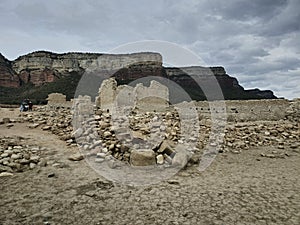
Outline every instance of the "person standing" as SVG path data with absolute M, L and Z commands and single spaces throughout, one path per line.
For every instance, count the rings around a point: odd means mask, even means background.
M 32 101 L 29 100 L 28 105 L 29 107 L 29 111 L 32 111 L 33 105 Z

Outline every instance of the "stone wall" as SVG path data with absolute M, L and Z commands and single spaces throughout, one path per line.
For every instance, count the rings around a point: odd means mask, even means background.
M 148 111 L 158 111 L 165 110 L 169 105 L 169 92 L 168 87 L 165 86 L 155 80 L 151 81 L 151 82 L 149 87 L 144 87 L 142 83 L 136 85 L 135 89 L 136 103 L 135 107 L 139 109 L 139 110 Z
M 117 83 L 115 79 L 114 78 L 110 78 L 105 80 L 101 83 L 98 94 L 99 94 L 97 98 L 96 99 L 96 106 L 99 106 L 102 110 L 107 111 L 107 110 L 111 112 L 114 106 L 115 102 L 117 87 Z
M 300 113 L 300 100 L 298 99 L 291 101 L 284 99 L 273 99 L 271 100 L 237 100 L 215 101 L 202 101 L 194 102 L 195 107 L 200 117 L 206 119 L 211 118 L 213 114 L 215 117 L 227 119 L 229 121 L 262 121 L 260 120 L 272 121 L 284 119 L 298 117 Z M 127 107 L 133 109 L 137 109 L 141 111 L 163 111 L 169 108 L 169 91 L 167 87 L 153 80 L 148 88 L 141 83 L 133 87 L 125 85 L 118 86 L 114 78 L 104 80 L 99 90 L 99 96 L 96 100 L 96 105 L 104 111 L 108 111 L 110 112 L 114 109 Z
M 125 85 L 117 86 L 116 78 L 110 78 L 103 81 L 99 90 L 99 95 L 96 99 L 96 106 L 100 107 L 104 111 L 112 112 L 113 109 L 135 108 L 144 111 L 161 111 L 166 109 L 169 105 L 169 91 L 167 87 L 154 80 L 152 80 L 149 87 L 145 86 L 140 83 L 133 87 Z
M 66 100 L 66 95 L 64 95 L 60 93 L 52 93 L 48 95 L 47 101 L 48 101 L 47 105 L 49 109 L 54 109 L 58 107 L 66 108 L 70 108 L 72 104 L 72 102 Z
M 297 98 L 290 102 L 289 106 L 286 111 L 286 118 L 292 121 L 300 122 L 300 98 Z
M 205 101 L 195 102 L 195 104 L 200 116 L 204 118 L 209 118 L 212 113 L 218 114 L 222 114 L 226 113 L 228 121 L 249 121 L 272 120 L 276 120 L 285 119 L 287 114 L 287 110 L 293 101 L 282 99 L 277 99 L 275 100 L 233 100 L 209 102 Z

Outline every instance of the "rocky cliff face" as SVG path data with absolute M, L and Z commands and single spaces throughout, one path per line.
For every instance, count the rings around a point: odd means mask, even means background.
M 76 75 L 80 76 L 86 72 L 90 72 L 96 69 L 102 73 L 115 76 L 119 84 L 123 84 L 145 76 L 156 76 L 165 77 L 174 81 L 187 90 L 193 99 L 201 100 L 206 98 L 193 78 L 196 78 L 202 82 L 207 82 L 210 78 L 214 74 L 224 93 L 225 98 L 230 99 L 238 99 L 242 97 L 246 99 L 261 98 L 276 98 L 271 91 L 261 91 L 257 89 L 246 91 L 239 85 L 236 79 L 227 75 L 224 67 L 197 67 L 199 66 L 180 68 L 166 68 L 162 66 L 162 56 L 158 53 L 144 52 L 146 53 L 120 54 L 116 55 L 110 54 L 84 53 L 70 53 L 58 54 L 45 51 L 38 51 L 20 57 L 13 61 L 10 61 L 0 54 L 0 87 L 11 87 L 13 88 L 26 86 L 26 84 L 31 84 L 37 87 L 40 87 L 46 84 L 54 84 L 63 79 Z M 59 90 L 61 93 L 63 90 Z
M 130 74 L 132 78 L 137 77 L 137 73 L 145 72 L 147 74 L 153 73 L 159 76 L 162 65 L 162 58 L 160 54 L 154 53 L 144 53 L 122 54 L 117 55 L 90 53 L 71 53 L 59 54 L 43 51 L 39 51 L 22 56 L 11 62 L 10 62 L 3 57 L 3 61 L 9 62 L 0 69 L 0 77 L 8 77 L 7 70 L 17 75 L 17 81 L 19 78 L 19 85 L 31 83 L 37 86 L 41 85 L 45 83 L 53 82 L 63 76 L 70 75 L 71 72 L 76 72 L 81 73 L 89 69 L 94 69 L 110 71 L 117 71 L 123 68 L 129 67 L 129 65 L 136 64 L 140 65 L 138 69 L 131 66 Z M 14 87 L 19 86 L 14 83 L 4 82 L 0 82 L 0 86 L 9 86 Z
M 11 66 L 11 62 L 6 59 L 1 53 L 0 55 L 0 86 L 9 87 L 18 87 L 19 85 L 19 79 L 16 73 L 12 70 Z

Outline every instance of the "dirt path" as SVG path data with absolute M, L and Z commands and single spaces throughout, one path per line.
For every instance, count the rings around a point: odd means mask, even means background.
M 300 183 L 299 175 L 300 155 L 299 149 L 291 151 L 288 158 L 269 158 L 261 157 L 260 153 L 270 149 L 252 149 L 239 154 L 220 154 L 208 169 L 200 173 L 195 166 L 183 170 L 167 181 L 154 185 L 142 187 L 131 187 L 112 183 L 99 176 L 84 160 L 76 162 L 68 161 L 67 157 L 77 151 L 66 146 L 65 142 L 59 140 L 56 136 L 38 128 L 32 129 L 27 128 L 26 123 L 17 123 L 9 129 L 4 125 L 0 125 L 0 136 L 20 136 L 25 138 L 26 143 L 44 147 L 44 155 L 51 164 L 50 166 L 37 168 L 9 177 L 0 177 L 0 224 L 119 224 L 245 224 L 300 224 L 300 197 L 299 193 Z

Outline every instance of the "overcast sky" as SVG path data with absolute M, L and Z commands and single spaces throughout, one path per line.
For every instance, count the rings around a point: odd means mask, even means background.
M 229 0 L 225 1 L 217 0 L 120 0 L 50 0 L 0 0 L 0 52 L 10 60 L 14 59 L 21 55 L 37 50 L 49 50 L 55 52 L 79 51 L 88 52 L 107 52 L 120 45 L 130 42 L 146 40 L 158 40 L 169 41 L 189 49 L 201 57 L 206 64 L 213 66 L 224 66 L 228 74 L 237 78 L 245 88 L 272 89 L 277 96 L 291 99 L 300 96 L 300 0 Z

